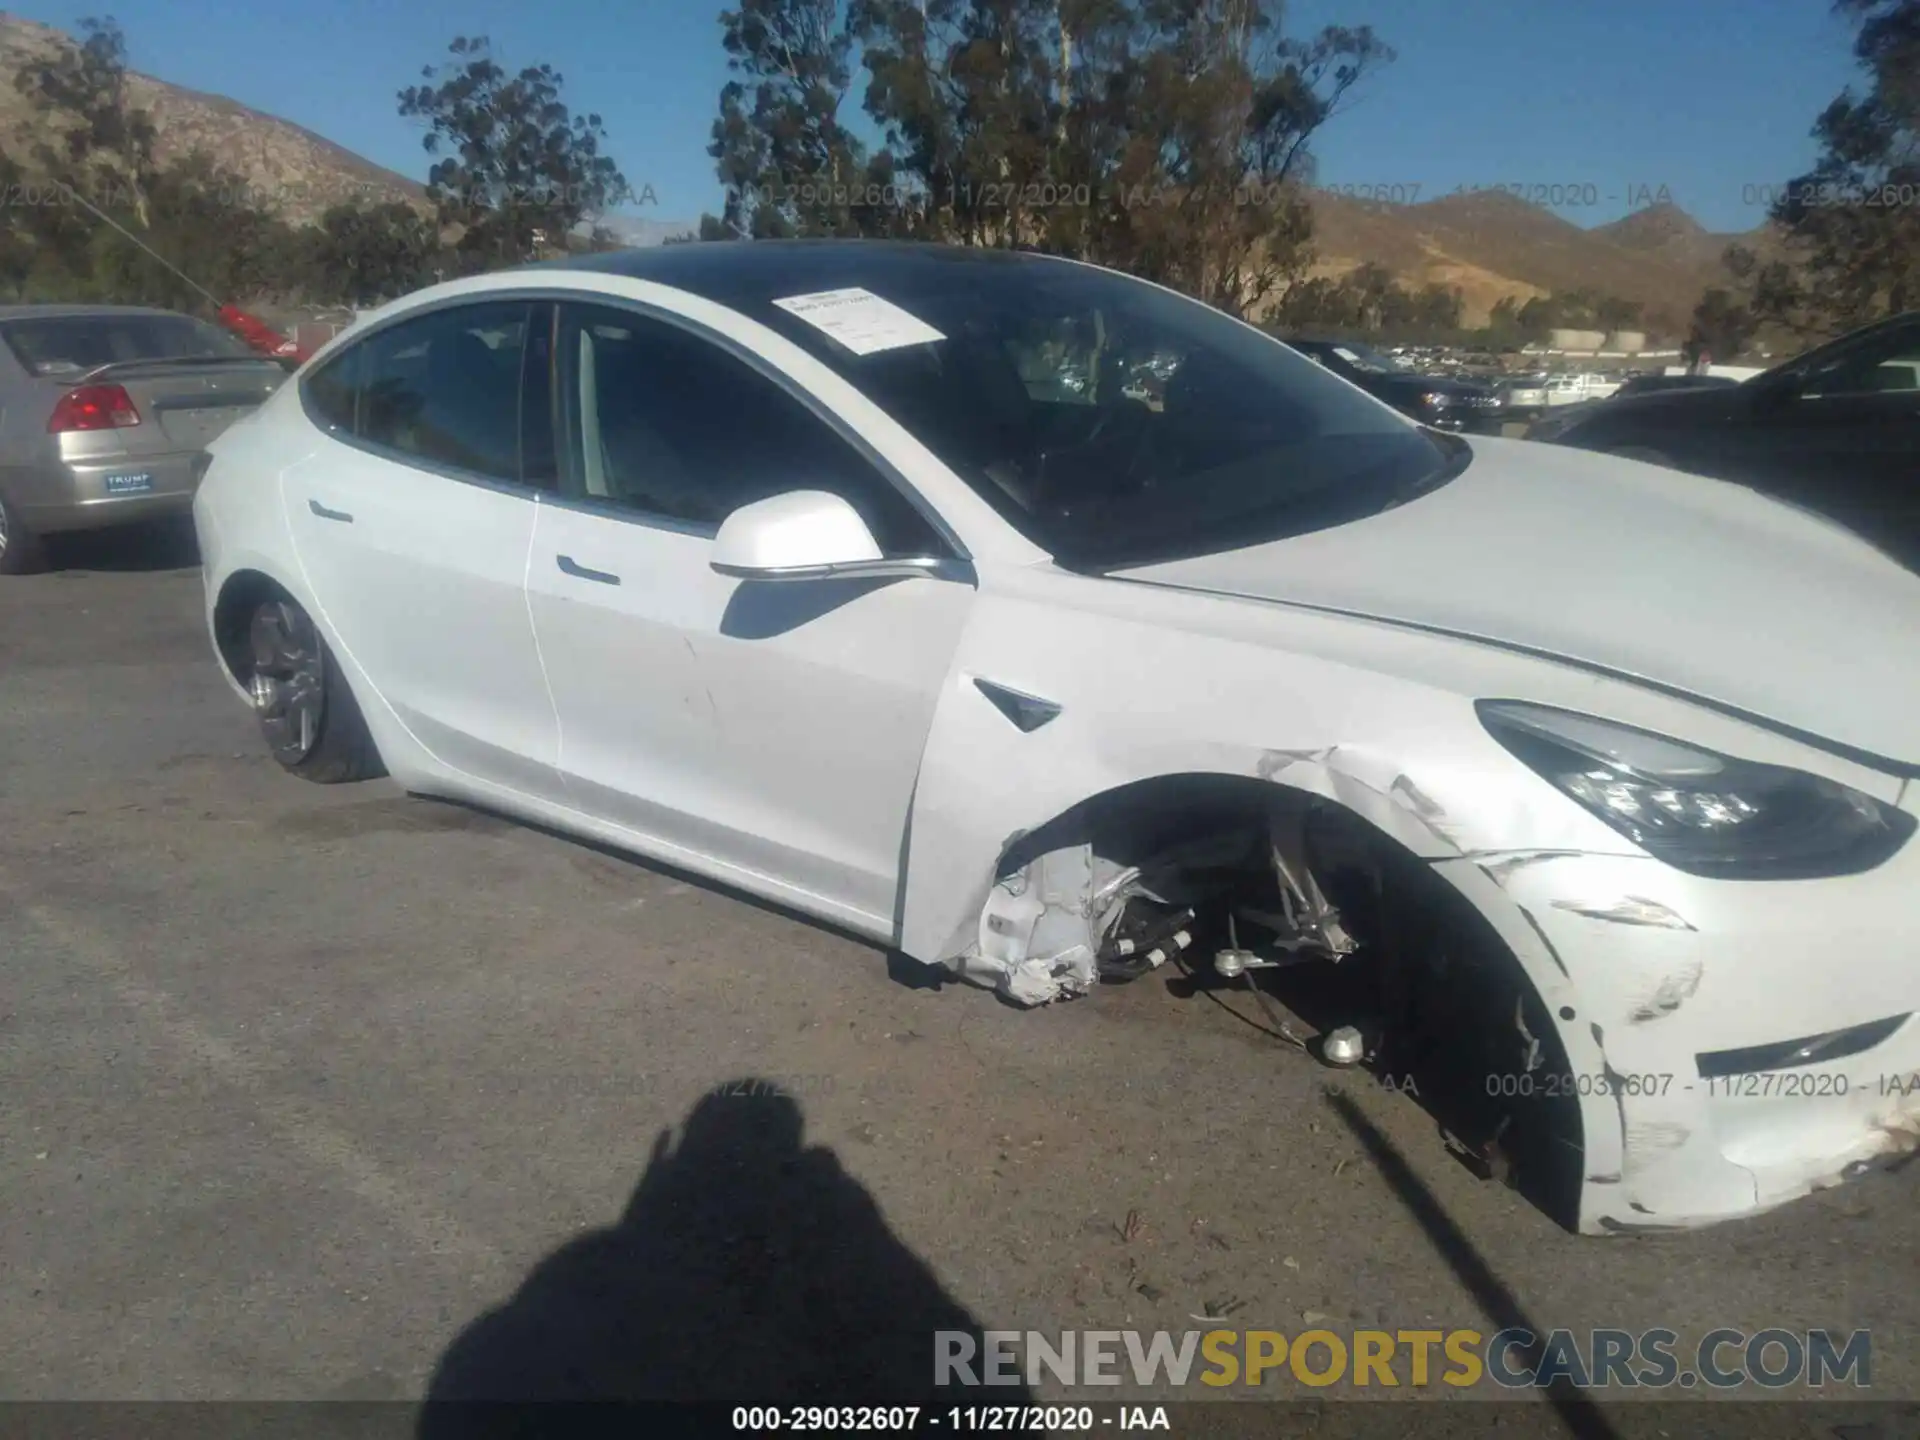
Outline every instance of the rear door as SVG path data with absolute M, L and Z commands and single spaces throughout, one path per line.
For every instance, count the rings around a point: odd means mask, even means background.
M 558 798 L 557 729 L 527 611 L 524 580 L 538 497 L 554 485 L 550 382 L 552 307 L 539 301 L 490 299 L 441 307 L 377 329 L 305 381 L 301 399 L 327 436 L 312 455 L 281 474 L 288 525 L 323 622 L 416 740 L 441 762 L 471 778 L 541 798 Z
M 891 928 L 910 802 L 935 707 L 974 594 L 969 577 L 753 582 L 719 576 L 709 564 L 718 523 L 738 506 L 790 490 L 819 489 L 842 495 L 861 512 L 889 557 L 953 554 L 899 484 L 833 423 L 748 360 L 695 330 L 634 310 L 563 303 L 558 343 L 563 499 L 542 506 L 528 571 L 528 597 L 561 726 L 560 766 L 578 807 L 670 847 L 772 883 L 794 903 L 874 931 Z

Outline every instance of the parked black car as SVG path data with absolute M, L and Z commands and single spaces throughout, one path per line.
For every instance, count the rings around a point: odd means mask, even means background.
M 1630 375 L 1609 398 L 1615 399 L 1665 391 L 1692 389 L 1728 388 L 1740 382 L 1726 376 L 1683 374 L 1678 375 L 1658 374 Z
M 1490 386 L 1452 379 L 1421 375 L 1397 368 L 1388 358 L 1364 345 L 1351 342 L 1290 338 L 1285 343 L 1421 423 L 1447 430 L 1498 433 L 1505 409 L 1501 395 Z
M 1828 516 L 1856 530 L 1911 567 L 1920 569 L 1920 310 L 1868 326 L 1735 386 L 1681 389 L 1614 399 L 1543 419 L 1528 430 L 1529 438 L 1621 455 L 1744 484 Z

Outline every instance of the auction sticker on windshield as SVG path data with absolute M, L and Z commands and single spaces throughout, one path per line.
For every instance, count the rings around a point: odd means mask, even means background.
M 854 353 L 862 356 L 887 350 L 942 340 L 947 337 L 904 309 L 858 286 L 777 299 L 772 303 L 814 326 Z

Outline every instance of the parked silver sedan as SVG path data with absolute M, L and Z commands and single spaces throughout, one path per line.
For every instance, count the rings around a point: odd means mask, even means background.
M 285 376 L 279 365 L 213 325 L 176 312 L 138 307 L 27 305 L 0 307 L 0 575 L 40 569 L 46 559 L 41 537 L 59 532 L 101 528 L 188 512 L 202 470 L 206 444 L 262 402 Z

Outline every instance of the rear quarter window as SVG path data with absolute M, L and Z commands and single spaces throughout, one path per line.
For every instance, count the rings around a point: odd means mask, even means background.
M 327 428 L 349 435 L 355 432 L 359 372 L 362 347 L 355 345 L 330 360 L 302 382 L 302 391 L 308 410 L 315 420 Z
M 322 427 L 404 461 L 415 460 L 481 477 L 548 488 L 555 482 L 551 429 L 529 425 L 522 434 L 523 413 L 532 408 L 545 419 L 545 372 L 528 375 L 525 362 L 531 349 L 544 365 L 546 332 L 529 323 L 552 314 L 547 307 L 524 300 L 470 302 L 432 310 L 377 328 L 328 361 L 301 383 L 307 415 Z M 529 408 L 522 393 L 531 386 L 540 403 Z

